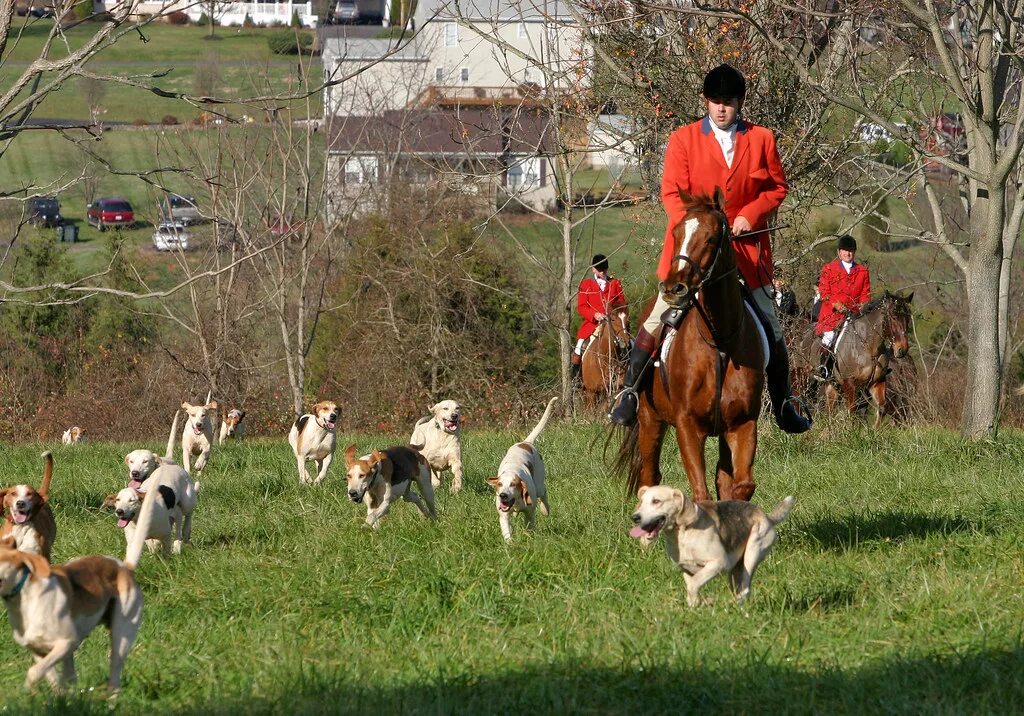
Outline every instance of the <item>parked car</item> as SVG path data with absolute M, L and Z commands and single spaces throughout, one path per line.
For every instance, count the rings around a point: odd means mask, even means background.
M 134 225 L 134 214 L 133 209 L 129 202 L 120 198 L 101 198 L 87 205 L 87 223 L 94 226 L 101 232 L 110 227 L 130 227 Z
M 183 223 L 187 226 L 202 222 L 202 217 L 197 206 L 196 200 L 192 196 L 173 194 L 167 195 L 159 204 L 159 215 L 164 220 Z
M 25 204 L 25 221 L 35 227 L 53 227 L 60 226 L 64 220 L 60 213 L 58 200 L 54 197 L 30 197 Z
M 159 223 L 152 237 L 154 247 L 159 251 L 182 250 L 188 250 L 191 236 L 184 224 L 179 222 L 165 222 Z
M 358 22 L 360 18 L 360 12 L 356 0 L 336 0 L 328 14 L 328 20 L 329 24 L 349 24 Z

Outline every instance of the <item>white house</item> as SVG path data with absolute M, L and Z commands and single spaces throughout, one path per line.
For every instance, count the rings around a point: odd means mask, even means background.
M 311 2 L 295 2 L 289 0 L 261 2 L 236 0 L 149 0 L 135 3 L 133 7 L 133 15 L 154 15 L 165 16 L 176 11 L 184 12 L 192 22 L 196 22 L 205 14 L 211 14 L 220 25 L 229 26 L 241 26 L 248 15 L 254 24 L 262 26 L 279 25 L 288 25 L 292 19 L 293 13 L 297 13 L 300 21 L 304 27 L 317 27 L 319 17 L 313 13 Z

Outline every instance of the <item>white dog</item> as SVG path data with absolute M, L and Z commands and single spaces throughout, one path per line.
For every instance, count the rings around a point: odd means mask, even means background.
M 192 455 L 198 455 L 195 466 L 195 474 L 199 475 L 208 461 L 214 439 L 214 433 L 210 413 L 218 408 L 218 401 L 211 401 L 208 393 L 206 405 L 193 405 L 187 402 L 183 402 L 181 407 L 188 415 L 182 435 L 182 462 L 187 473 L 193 472 L 190 462 Z
M 451 468 L 452 473 L 451 492 L 456 494 L 461 489 L 463 473 L 461 450 L 461 406 L 457 401 L 448 399 L 437 403 L 429 409 L 431 415 L 420 419 L 416 424 L 410 440 L 411 444 L 423 446 L 421 453 L 426 459 L 431 469 L 433 486 L 436 490 L 440 486 L 442 472 Z
M 176 411 L 173 420 L 165 454 L 163 458 L 152 451 L 147 449 L 141 449 L 133 450 L 125 456 L 125 463 L 128 469 L 128 477 L 127 486 L 131 488 L 139 488 L 148 477 L 161 465 L 166 463 L 175 464 L 173 457 L 174 443 L 180 411 Z
M 74 445 L 84 439 L 84 430 L 77 426 L 73 426 L 65 431 L 62 436 L 62 443 L 65 445 Z
M 499 466 L 497 476 L 487 480 L 496 490 L 495 502 L 504 541 L 511 541 L 511 516 L 513 512 L 522 512 L 526 518 L 528 528 L 533 529 L 535 522 L 535 511 L 538 503 L 544 516 L 549 514 L 545 477 L 545 464 L 534 444 L 547 424 L 558 397 L 553 397 L 549 401 L 540 422 L 524 441 L 510 447 Z
M 687 600 L 690 607 L 700 604 L 699 589 L 718 574 L 730 571 L 732 589 L 738 602 L 742 602 L 749 594 L 752 577 L 760 562 L 768 555 L 776 540 L 775 526 L 788 517 L 795 501 L 792 495 L 783 499 L 769 515 L 760 508 L 745 501 L 734 500 L 693 502 L 680 490 L 664 485 L 643 488 L 638 491 L 639 503 L 632 516 L 634 526 L 629 535 L 649 541 L 663 533 L 667 555 L 682 570 L 687 587 Z
M 226 414 L 221 424 L 218 443 L 223 444 L 227 438 L 234 438 L 239 439 L 243 436 L 245 428 L 242 422 L 245 416 L 245 412 L 238 409 L 231 409 Z
M 303 484 L 319 484 L 323 480 L 332 461 L 336 445 L 335 425 L 340 412 L 336 403 L 329 401 L 322 401 L 313 406 L 313 413 L 300 416 L 293 425 L 289 433 L 288 440 L 297 461 L 300 480 Z M 316 478 L 311 480 L 305 464 L 309 460 L 316 460 L 318 471 Z

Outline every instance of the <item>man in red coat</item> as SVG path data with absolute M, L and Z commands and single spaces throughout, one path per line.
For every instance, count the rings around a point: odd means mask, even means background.
M 821 308 L 814 332 L 822 337 L 822 349 L 821 364 L 815 376 L 819 382 L 829 379 L 835 360 L 834 350 L 840 327 L 848 315 L 857 313 L 870 300 L 870 282 L 869 271 L 865 265 L 854 261 L 857 245 L 855 239 L 849 235 L 839 236 L 837 245 L 838 258 L 822 267 L 818 285 L 818 292 L 821 298 Z
M 573 382 L 579 381 L 581 374 L 582 355 L 585 344 L 597 329 L 599 324 L 614 309 L 625 309 L 627 305 L 620 281 L 608 274 L 609 264 L 606 256 L 598 254 L 593 256 L 591 266 L 594 276 L 583 279 L 579 287 L 577 305 L 578 311 L 583 320 L 577 334 L 577 343 L 571 357 L 572 373 Z
M 684 219 L 686 211 L 678 192 L 712 195 L 717 187 L 722 189 L 726 198 L 725 212 L 734 236 L 767 228 L 770 219 L 789 191 L 772 131 L 739 118 L 745 95 L 745 79 L 734 67 L 724 64 L 708 72 L 702 89 L 709 114 L 700 120 L 677 129 L 670 135 L 666 150 L 661 196 L 668 218 L 665 241 L 657 271 L 660 280 L 666 279 L 672 262 L 672 231 Z M 771 332 L 771 354 L 766 375 L 776 421 L 785 432 L 799 433 L 808 429 L 811 423 L 792 406 L 787 354 L 773 299 L 773 266 L 770 237 L 766 230 L 732 240 L 739 270 Z M 629 425 L 635 420 L 638 401 L 636 389 L 656 347 L 661 317 L 669 307 L 660 295 L 636 339 L 627 370 L 626 385 L 609 417 L 614 424 Z

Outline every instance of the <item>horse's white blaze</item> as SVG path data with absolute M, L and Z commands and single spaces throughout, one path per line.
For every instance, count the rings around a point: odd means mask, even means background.
M 628 326 L 626 322 L 626 313 L 620 312 L 617 314 L 619 318 L 623 328 L 623 330 L 628 332 Z
M 683 223 L 685 233 L 681 248 L 679 253 L 680 257 L 688 257 L 688 246 L 699 225 L 699 219 L 695 218 L 688 218 Z M 682 271 L 685 265 L 683 258 L 679 259 L 677 271 Z

